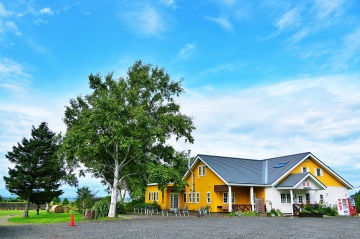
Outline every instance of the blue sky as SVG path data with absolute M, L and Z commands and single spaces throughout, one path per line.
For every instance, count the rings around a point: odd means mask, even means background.
M 241 0 L 178 1 L 174 0 L 134 1 L 74 1 L 0 0 L 0 194 L 6 197 L 3 177 L 11 166 L 4 155 L 23 137 L 29 137 L 32 124 L 37 126 L 44 120 L 54 132 L 66 131 L 62 120 L 65 106 L 71 98 L 89 93 L 87 78 L 88 74 L 114 72 L 115 76 L 125 76 L 127 69 L 137 60 L 164 67 L 174 80 L 182 80 L 186 93 L 178 99 L 184 113 L 193 116 L 197 129 L 194 133 L 195 144 L 191 145 L 180 142 L 171 142 L 180 150 L 192 149 L 192 154 L 209 154 L 259 159 L 310 151 L 348 181 L 355 187 L 360 186 L 360 146 L 360 1 L 332 0 L 295 1 L 267 0 L 261 1 Z M 88 176 L 80 183 L 99 191 L 98 195 L 104 195 L 99 181 Z M 75 190 L 64 186 L 67 198 L 75 195 Z

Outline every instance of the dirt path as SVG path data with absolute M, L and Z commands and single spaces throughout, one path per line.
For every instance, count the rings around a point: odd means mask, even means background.
M 8 223 L 8 219 L 14 216 L 17 216 L 15 215 L 8 215 L 0 217 L 0 226 L 3 225 L 9 225 L 14 224 L 9 222 Z

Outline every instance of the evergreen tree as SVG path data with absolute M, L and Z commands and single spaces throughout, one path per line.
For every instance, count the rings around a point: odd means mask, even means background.
M 30 139 L 23 138 L 21 143 L 16 146 L 13 146 L 13 150 L 5 155 L 8 160 L 16 166 L 12 169 L 8 170 L 9 177 L 4 176 L 5 186 L 8 191 L 19 196 L 22 199 L 26 200 L 26 204 L 23 217 L 29 217 L 28 213 L 30 202 L 40 203 L 45 202 L 50 202 L 52 198 L 59 196 L 64 192 L 59 189 L 62 181 L 72 184 L 76 184 L 76 180 L 72 174 L 68 175 L 63 161 L 59 159 L 56 153 L 59 146 L 59 139 L 48 127 L 47 122 L 42 122 L 38 128 L 32 127 Z

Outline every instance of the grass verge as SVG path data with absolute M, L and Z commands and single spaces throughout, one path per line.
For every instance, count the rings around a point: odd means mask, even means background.
M 8 219 L 8 222 L 13 223 L 19 223 L 42 224 L 59 223 L 70 222 L 71 216 L 72 213 L 49 213 L 45 211 L 40 211 L 39 215 L 36 215 L 36 211 L 34 210 L 30 210 L 29 213 L 29 217 L 27 218 L 23 218 L 22 216 L 24 211 L 22 210 L 10 210 L 8 211 L 0 210 L 0 217 L 12 215 L 16 215 Z M 83 221 L 82 216 L 82 215 L 76 212 L 74 212 L 74 219 L 75 223 Z

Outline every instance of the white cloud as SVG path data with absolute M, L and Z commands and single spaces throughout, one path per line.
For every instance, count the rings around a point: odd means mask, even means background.
M 0 3 L 0 17 L 8 17 L 6 16 L 12 15 L 12 13 L 6 10 L 2 3 Z
M 299 24 L 299 16 L 297 8 L 295 8 L 291 10 L 284 13 L 275 23 L 276 28 L 277 26 L 277 30 L 278 32 L 282 32 L 284 30 L 293 28 Z
M 176 7 L 176 3 L 175 0 L 159 0 L 159 3 L 168 7 Z
M 187 44 L 180 50 L 179 55 L 182 58 L 186 59 L 190 57 L 194 52 L 196 48 L 196 45 L 193 43 L 189 43 Z
M 212 21 L 216 23 L 221 26 L 224 30 L 228 31 L 232 31 L 233 29 L 232 25 L 228 19 L 224 17 L 212 18 L 214 17 L 205 17 L 205 19 Z
M 193 116 L 197 129 L 194 133 L 195 145 L 185 145 L 181 143 L 176 144 L 180 150 L 192 149 L 192 154 L 209 154 L 259 159 L 311 151 L 325 163 L 335 170 L 360 163 L 360 150 L 358 146 L 360 142 L 360 97 L 359 92 L 360 84 L 358 75 L 340 75 L 297 79 L 276 84 L 248 89 L 229 92 L 220 92 L 216 90 L 200 95 L 186 95 L 186 98 L 182 98 L 182 109 L 185 114 Z M 360 185 L 360 180 L 351 180 L 351 183 Z M 356 169 L 347 169 L 352 172 Z M 344 174 L 345 178 L 350 177 Z
M 19 36 L 23 34 L 18 30 L 18 29 L 17 25 L 12 21 L 6 21 L 5 24 L 6 28 L 11 31 L 15 33 L 15 34 Z
M 324 0 L 316 0 L 314 4 L 314 6 L 316 17 L 320 20 L 327 20 L 330 18 L 338 17 L 342 15 L 343 11 L 343 6 L 345 2 L 344 0 L 334 0 L 330 1 Z
M 39 11 L 40 14 L 53 15 L 53 13 L 51 9 L 52 8 L 47 7 L 42 9 Z
M 153 7 L 149 6 L 139 7 L 123 14 L 122 16 L 125 20 L 128 26 L 134 31 L 140 34 L 145 35 L 159 35 L 166 30 L 166 25 L 159 12 Z

